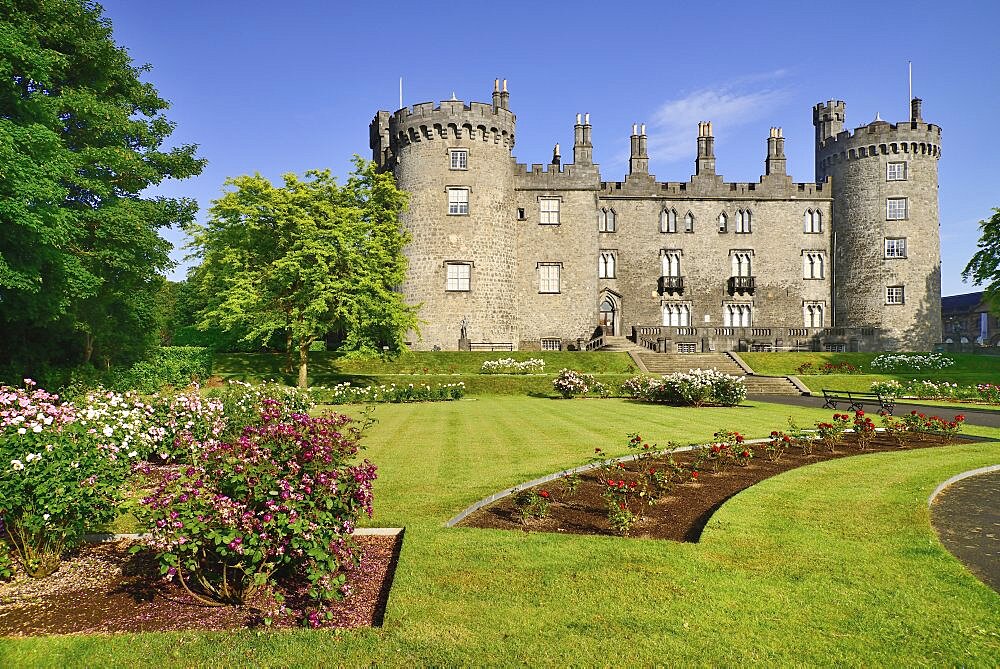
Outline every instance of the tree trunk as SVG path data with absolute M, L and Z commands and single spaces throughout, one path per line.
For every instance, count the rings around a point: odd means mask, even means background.
M 86 364 L 90 363 L 92 358 L 94 347 L 94 343 L 92 335 L 88 332 L 84 332 L 84 343 L 83 362 Z
M 303 389 L 308 388 L 308 378 L 307 374 L 308 356 L 310 346 L 313 340 L 311 339 L 303 339 L 299 345 L 299 358 L 298 381 L 298 388 Z
M 286 331 L 285 372 L 287 375 L 291 375 L 293 371 L 293 338 L 292 331 L 289 327 Z

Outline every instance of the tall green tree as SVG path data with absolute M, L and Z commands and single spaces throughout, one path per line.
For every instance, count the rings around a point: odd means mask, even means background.
M 342 187 L 327 170 L 307 172 L 303 180 L 293 174 L 283 175 L 283 185 L 277 187 L 259 174 L 228 179 L 225 185 L 234 187 L 213 203 L 207 225 L 189 224 L 188 229 L 201 264 L 192 271 L 189 280 L 197 284 L 205 306 L 201 312 L 203 328 L 218 327 L 244 333 L 244 339 L 262 341 L 279 332 L 285 335 L 288 351 L 297 350 L 299 387 L 307 386 L 309 345 L 335 329 L 347 335 L 341 349 L 357 355 L 377 355 L 387 348 L 394 353 L 402 350 L 406 331 L 417 327 L 416 311 L 394 289 L 405 279 L 406 259 L 402 252 L 409 238 L 400 226 L 399 215 L 406 207 L 407 195 L 396 188 L 392 174 L 378 172 L 374 164 L 355 156 L 354 169 Z
M 142 197 L 143 190 L 168 178 L 184 178 L 200 173 L 204 165 L 192 144 L 168 149 L 163 145 L 175 127 L 163 114 L 169 105 L 142 76 L 150 67 L 134 65 L 126 50 L 113 42 L 111 24 L 98 4 L 85 0 L 0 0 L 0 328 L 40 336 L 27 336 L 26 348 L 45 350 L 48 341 L 74 339 L 81 359 L 90 360 L 96 351 L 103 360 L 133 356 L 154 339 L 147 335 L 156 328 L 155 304 L 160 274 L 170 266 L 169 245 L 158 233 L 162 228 L 192 220 L 196 207 L 192 200 Z M 9 358 L 30 354 L 25 348 L 2 347 Z
M 963 279 L 972 279 L 975 286 L 986 284 L 984 298 L 993 311 L 1000 311 L 1000 208 L 994 208 L 992 218 L 980 221 L 979 226 L 981 233 L 977 246 L 978 250 L 962 272 Z

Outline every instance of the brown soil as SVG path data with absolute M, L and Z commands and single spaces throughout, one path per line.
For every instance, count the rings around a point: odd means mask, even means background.
M 630 537 L 697 542 L 710 517 L 725 501 L 746 488 L 779 473 L 825 460 L 875 452 L 902 450 L 894 443 L 879 433 L 869 450 L 862 451 L 857 448 L 853 435 L 847 434 L 835 453 L 821 452 L 821 445 L 810 455 L 803 455 L 800 448 L 790 449 L 775 463 L 766 458 L 764 444 L 753 444 L 755 458 L 746 467 L 730 464 L 718 472 L 713 472 L 709 463 L 700 471 L 697 483 L 692 481 L 689 474 L 684 475 L 685 482 L 676 484 L 651 506 L 636 505 L 643 517 L 631 528 Z M 513 504 L 513 496 L 508 496 L 471 514 L 458 524 L 467 527 L 582 534 L 616 535 L 608 523 L 606 503 L 602 496 L 605 487 L 599 481 L 600 471 L 596 469 L 580 474 L 581 483 L 572 496 L 558 479 L 539 486 L 534 490 L 548 490 L 551 501 L 547 518 L 522 522 Z M 639 472 L 653 468 L 663 472 L 668 461 L 664 456 L 649 460 L 624 462 L 614 476 L 627 481 L 638 481 Z M 942 437 L 925 434 L 921 440 L 908 442 L 905 450 L 941 446 L 947 443 Z M 695 455 L 687 452 L 674 455 L 674 462 L 689 471 Z
M 0 583 L 0 636 L 27 636 L 57 634 L 200 630 L 227 630 L 263 626 L 260 616 L 247 608 L 206 606 L 195 601 L 175 582 L 164 582 L 159 576 L 153 555 L 148 552 L 129 554 L 130 541 L 118 541 L 113 543 L 85 545 L 48 578 L 35 580 L 22 575 L 7 583 Z M 402 537 L 358 536 L 357 541 L 362 551 L 362 567 L 349 573 L 348 582 L 353 590 L 351 596 L 333 606 L 333 619 L 324 626 L 345 628 L 381 625 Z M 287 603 L 293 611 L 308 604 L 303 587 L 285 587 Z M 295 623 L 286 621 L 276 626 L 288 626 Z

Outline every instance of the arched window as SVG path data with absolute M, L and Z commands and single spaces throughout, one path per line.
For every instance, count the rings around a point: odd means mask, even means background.
M 612 251 L 602 251 L 599 256 L 599 278 L 616 278 L 616 262 L 615 253 Z
M 750 210 L 741 210 L 736 211 L 735 228 L 735 232 L 743 234 L 752 233 L 752 214 Z M 721 229 L 721 222 L 720 224 L 720 231 Z
M 718 218 L 718 222 L 719 232 L 723 233 L 727 232 L 728 228 L 728 219 L 727 215 L 723 211 Z
M 686 304 L 674 303 L 665 303 L 662 308 L 663 322 L 663 326 L 686 327 L 690 327 L 690 306 Z
M 822 213 L 818 210 L 808 209 L 803 216 L 803 231 L 806 233 L 822 233 Z
M 598 218 L 599 232 L 616 232 L 616 212 L 612 209 L 602 209 L 599 213 Z
M 661 253 L 661 267 L 662 271 L 661 276 L 676 277 L 681 276 L 680 267 L 680 251 L 665 251 Z
M 692 213 L 688 212 L 684 218 L 684 228 L 685 232 L 690 233 L 694 233 L 694 217 Z
M 729 303 L 724 306 L 724 327 L 750 327 L 752 323 L 752 308 L 750 304 L 736 303 Z
M 732 277 L 747 277 L 752 276 L 751 265 L 751 254 L 748 252 L 731 252 Z
M 824 327 L 824 317 L 825 307 L 822 303 L 816 302 L 811 303 L 805 303 L 803 308 L 804 314 L 804 327 L 817 328 Z
M 675 210 L 671 209 L 669 210 L 665 209 L 661 211 L 660 218 L 660 231 L 664 233 L 676 233 L 677 229 L 677 215 Z

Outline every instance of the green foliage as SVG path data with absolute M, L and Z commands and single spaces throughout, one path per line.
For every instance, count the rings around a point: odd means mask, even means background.
M 992 307 L 994 311 L 1000 311 L 1000 208 L 994 208 L 991 218 L 980 221 L 981 236 L 977 244 L 978 249 L 963 271 L 962 276 L 967 280 L 971 278 L 974 285 L 986 285 L 984 297 Z
M 0 348 L 0 365 L 10 365 L 23 374 L 56 363 L 96 361 L 107 367 L 113 362 L 135 360 L 154 341 L 159 328 L 157 295 L 163 283 L 159 274 L 170 265 L 169 244 L 158 234 L 162 228 L 192 220 L 196 208 L 193 200 L 141 197 L 144 190 L 169 178 L 185 178 L 199 173 L 203 166 L 192 145 L 169 149 L 163 146 L 175 126 L 163 115 L 169 104 L 141 77 L 149 68 L 134 66 L 126 50 L 113 42 L 111 25 L 98 5 L 84 0 L 54 0 L 40 4 L 0 0 L 0 189 L 0 328 L 11 334 Z
M 13 576 L 14 565 L 6 543 L 0 535 L 0 582 L 8 580 Z M 0 525 L 0 534 L 3 534 L 3 527 Z
M 417 326 L 415 309 L 405 304 L 400 293 L 394 290 L 405 278 L 406 260 L 402 250 L 408 239 L 398 220 L 406 204 L 406 194 L 398 190 L 390 173 L 378 173 L 374 164 L 355 157 L 355 168 L 344 186 L 338 186 L 329 171 L 308 171 L 304 181 L 293 174 L 285 174 L 280 188 L 259 175 L 230 178 L 225 185 L 235 187 L 213 203 L 208 225 L 191 224 L 186 228 L 193 238 L 192 246 L 203 261 L 189 276 L 205 306 L 199 311 L 200 327 L 220 326 L 225 331 L 243 333 L 243 340 L 263 342 L 277 333 L 284 334 L 290 352 L 293 343 L 298 349 L 299 387 L 306 387 L 310 346 L 332 329 L 346 333 L 342 350 L 361 357 L 381 355 L 385 346 L 393 354 L 402 351 L 405 332 Z

